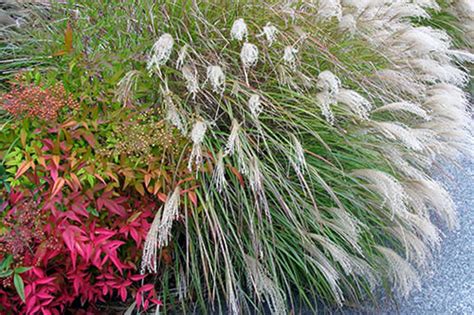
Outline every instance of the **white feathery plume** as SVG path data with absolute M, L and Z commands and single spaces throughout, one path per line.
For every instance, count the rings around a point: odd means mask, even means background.
M 133 91 L 137 85 L 138 79 L 141 73 L 136 70 L 132 70 L 127 72 L 123 78 L 119 81 L 117 85 L 117 89 L 116 93 L 117 101 L 121 103 L 125 106 L 131 104 L 131 100 Z
M 302 145 L 296 136 L 292 134 L 291 136 L 293 147 L 293 161 L 296 166 L 301 173 L 306 169 L 306 162 L 304 150 Z
M 394 147 L 390 145 L 383 148 L 383 152 L 387 159 L 391 161 L 394 167 L 402 173 L 409 179 L 422 179 L 426 177 L 424 173 L 417 168 L 412 165 L 404 156 L 402 156 L 401 152 Z M 429 164 L 432 162 L 430 161 L 427 163 Z
M 235 279 L 232 275 L 233 275 L 233 273 L 230 269 L 230 267 L 227 267 L 225 271 L 226 278 L 225 278 L 227 293 L 227 305 L 229 312 L 229 314 L 233 314 L 236 315 L 241 314 L 240 308 L 240 304 L 236 295 L 236 288 Z
M 204 139 L 207 128 L 208 123 L 202 120 L 197 120 L 192 129 L 190 136 L 193 143 L 192 151 L 189 159 L 188 168 L 189 170 L 193 170 L 192 169 L 193 162 L 194 163 L 199 166 L 202 162 L 202 143 Z
M 428 27 L 414 27 L 406 30 L 402 33 L 398 39 L 400 43 L 409 48 L 409 51 L 418 55 L 422 55 L 432 53 L 446 53 L 449 49 L 451 45 L 451 40 L 449 36 L 446 32 Z
M 405 259 L 410 263 L 415 265 L 419 268 L 425 268 L 428 266 L 430 258 L 432 257 L 430 249 L 427 243 L 414 232 L 413 232 L 407 227 L 403 227 L 399 225 L 394 228 L 391 228 L 390 231 L 396 238 L 398 238 L 403 245 L 405 250 Z
M 148 272 L 155 273 L 157 272 L 157 260 L 158 240 L 158 236 L 159 228 L 161 220 L 160 217 L 162 208 L 160 208 L 155 217 L 151 225 L 146 237 L 144 244 L 141 265 L 140 273 L 144 274 Z
M 435 10 L 439 10 L 440 8 L 440 7 L 436 0 L 414 0 L 413 2 L 421 7 L 426 8 L 430 8 Z
M 182 46 L 178 54 L 178 57 L 176 63 L 176 67 L 178 70 L 182 68 L 185 63 L 185 59 L 188 57 L 188 53 L 187 51 L 190 45 L 186 44 L 183 46 Z
M 240 56 L 242 63 L 245 68 L 249 68 L 254 66 L 258 63 L 258 59 L 259 51 L 256 45 L 247 42 L 245 43 L 244 43 L 241 51 Z
M 352 247 L 355 250 L 362 255 L 362 249 L 358 243 L 359 239 L 360 231 L 360 226 L 363 226 L 360 221 L 345 210 L 338 208 L 331 208 L 330 212 L 334 218 L 330 220 L 324 220 L 323 224 L 327 226 L 333 230 L 346 240 Z
M 469 112 L 469 102 L 464 91 L 455 86 L 447 84 L 438 84 L 431 87 L 428 92 L 428 96 L 423 105 L 431 111 L 432 121 L 422 124 L 422 127 L 429 129 L 435 132 L 437 136 L 443 142 L 438 148 L 444 155 L 451 156 L 455 156 L 462 152 L 469 154 L 472 152 L 474 141 L 471 116 Z
M 354 34 L 357 30 L 357 22 L 355 18 L 352 14 L 346 14 L 342 16 L 338 26 L 341 31 L 345 31 L 351 33 L 349 34 Z
M 378 170 L 362 169 L 351 172 L 353 176 L 364 179 L 370 183 L 367 188 L 379 194 L 383 199 L 382 208 L 386 204 L 392 213 L 392 219 L 396 216 L 403 216 L 403 214 L 407 212 L 407 204 L 408 200 L 407 195 L 402 185 L 392 176 L 384 172 Z
M 283 60 L 286 65 L 293 69 L 297 68 L 296 67 L 297 56 L 298 50 L 292 46 L 291 45 L 284 48 Z
M 258 194 L 264 194 L 263 180 L 263 176 L 260 170 L 258 158 L 252 156 L 251 160 L 249 172 L 249 184 L 252 190 L 253 191 Z
M 207 79 L 210 83 L 214 93 L 223 93 L 225 88 L 225 75 L 221 67 L 216 65 L 212 65 L 207 67 Z
M 370 0 L 341 0 L 341 4 L 344 9 L 349 8 L 355 8 L 357 12 L 367 8 L 368 5 L 374 1 Z
M 337 101 L 349 107 L 349 109 L 359 116 L 363 120 L 369 120 L 369 114 L 372 108 L 372 104 L 366 99 L 361 95 L 353 90 L 341 89 L 339 93 L 338 93 L 336 97 Z
M 224 154 L 221 149 L 218 154 L 217 161 L 215 167 L 213 171 L 212 182 L 213 182 L 215 187 L 218 192 L 222 192 L 226 185 L 225 172 L 224 158 Z
M 169 195 L 164 206 L 157 212 L 148 232 L 146 238 L 144 245 L 141 266 L 141 274 L 148 272 L 157 273 L 157 255 L 158 249 L 168 245 L 170 235 L 173 222 L 179 217 L 180 188 L 178 186 L 170 196 Z
M 429 18 L 430 16 L 428 12 L 424 8 L 419 5 L 415 3 L 411 3 L 404 1 L 394 1 L 389 5 L 385 5 L 386 10 L 384 14 L 387 19 L 394 21 L 398 21 L 404 18 L 411 17 L 418 17 Z M 374 7 L 374 11 L 378 8 Z
M 184 78 L 186 82 L 186 87 L 188 91 L 192 96 L 194 100 L 196 95 L 199 90 L 199 86 L 198 75 L 197 71 L 194 65 L 187 64 L 183 66 L 182 67 L 182 73 Z
M 249 99 L 248 102 L 248 107 L 254 119 L 257 119 L 261 113 L 262 113 L 263 109 L 261 102 L 261 98 L 260 95 L 256 94 L 252 94 Z
M 239 134 L 240 126 L 239 122 L 235 119 L 232 120 L 231 131 L 228 140 L 226 144 L 224 154 L 227 155 L 232 155 L 239 139 Z
M 248 272 L 249 279 L 257 294 L 259 296 L 263 295 L 268 303 L 272 314 L 287 314 L 287 304 L 282 291 L 268 275 L 268 274 L 262 265 L 255 259 L 247 255 L 244 256 Z
M 379 83 L 392 89 L 397 91 L 402 94 L 408 94 L 412 96 L 418 97 L 424 95 L 426 89 L 425 85 L 419 82 L 415 79 L 411 73 L 390 69 L 383 69 L 375 71 L 375 75 L 379 82 Z
M 271 223 L 271 216 L 264 186 L 264 177 L 261 171 L 260 165 L 261 161 L 255 156 L 250 157 L 248 176 L 249 185 L 254 194 L 256 202 L 258 200 L 257 209 L 259 212 L 259 216 L 261 216 L 260 205 L 262 206 L 268 219 L 269 219 Z
M 320 243 L 321 245 L 332 257 L 341 267 L 346 275 L 356 274 L 363 277 L 369 284 L 371 288 L 375 288 L 377 284 L 377 280 L 375 276 L 371 267 L 362 259 L 360 259 L 353 255 L 348 252 L 334 242 L 326 236 L 314 234 L 309 234 L 308 236 L 313 239 Z
M 276 40 L 277 35 L 279 31 L 278 30 L 276 27 L 269 22 L 263 27 L 263 32 L 260 34 L 258 35 L 260 36 L 264 35 L 267 41 L 269 46 L 271 46 Z
M 408 148 L 417 151 L 424 149 L 424 144 L 418 139 L 417 134 L 414 130 L 400 123 L 390 122 L 381 122 L 371 121 L 371 125 L 379 132 L 388 139 L 393 140 L 397 140 L 404 144 Z
M 411 102 L 403 101 L 401 102 L 397 102 L 385 105 L 374 110 L 373 112 L 389 111 L 390 112 L 399 111 L 403 111 L 408 112 L 417 116 L 427 121 L 431 119 L 427 112 L 419 105 Z
M 323 236 L 316 234 L 308 234 L 309 237 L 315 240 L 322 245 L 323 248 L 328 251 L 335 261 L 338 262 L 346 274 L 348 275 L 352 274 L 353 270 L 353 263 L 354 261 L 352 256 L 331 240 L 327 236 Z
M 179 186 L 177 186 L 171 195 L 167 199 L 163 209 L 163 212 L 158 230 L 158 249 L 168 245 L 169 239 L 170 239 L 171 229 L 174 221 L 179 218 L 179 214 L 180 194 L 181 191 Z
M 319 0 L 318 14 L 318 18 L 319 17 L 323 19 L 328 19 L 334 17 L 336 17 L 339 21 L 342 15 L 342 7 L 340 1 L 341 0 Z
M 335 121 L 335 118 L 330 106 L 336 103 L 335 98 L 328 92 L 324 91 L 324 92 L 317 93 L 316 98 L 321 109 L 322 114 L 330 125 L 334 125 Z
M 472 18 L 473 15 L 474 17 L 474 2 L 473 2 L 470 0 L 457 0 L 455 4 L 457 8 L 460 12 L 465 12 L 463 13 L 467 15 L 465 16 L 469 16 Z
M 151 71 L 155 68 L 159 68 L 165 64 L 169 59 L 171 55 L 174 43 L 173 37 L 169 33 L 165 33 L 156 41 L 152 48 L 151 55 L 147 64 L 147 70 Z
M 240 124 L 237 120 L 233 119 L 230 134 L 225 147 L 224 155 L 232 155 L 235 153 L 237 156 L 237 160 L 239 171 L 243 174 L 248 174 L 248 168 L 245 159 L 245 157 L 240 137 L 240 133 L 241 128 Z
M 409 61 L 410 66 L 422 72 L 419 74 L 419 78 L 430 83 L 438 83 L 440 82 L 452 84 L 459 86 L 463 86 L 468 82 L 469 78 L 468 74 L 449 63 L 444 63 L 431 59 L 416 58 Z
M 458 227 L 458 221 L 456 211 L 456 207 L 448 191 L 439 183 L 426 177 L 425 179 L 418 179 L 404 184 L 407 188 L 406 190 L 412 200 L 418 201 L 417 203 L 418 207 L 426 206 L 426 209 L 434 209 L 437 216 L 441 217 L 446 224 L 450 229 L 454 229 Z
M 246 40 L 248 36 L 248 29 L 247 25 L 243 19 L 239 18 L 240 19 L 235 20 L 232 26 L 231 31 L 231 38 L 239 41 Z
M 388 265 L 388 273 L 394 285 L 398 292 L 400 294 L 404 297 L 407 297 L 413 289 L 419 289 L 421 285 L 419 277 L 415 269 L 404 259 L 391 249 L 384 247 L 380 246 L 376 246 L 377 250 L 383 255 L 385 261 Z
M 327 70 L 322 72 L 318 75 L 317 88 L 318 88 L 324 92 L 328 92 L 330 95 L 335 96 L 338 94 L 341 88 L 342 84 L 339 78 L 330 71 Z
M 453 108 L 461 110 L 467 114 L 467 110 L 469 107 L 469 101 L 467 95 L 463 90 L 456 86 L 449 84 L 437 84 L 430 87 L 428 91 L 428 96 L 423 105 L 424 106 L 433 110 L 442 107 L 447 111 L 443 113 L 438 111 L 438 114 L 449 117 L 450 113 L 448 112 Z
M 447 52 L 447 53 L 452 56 L 457 60 L 457 61 L 462 62 L 474 63 L 474 54 L 467 51 L 452 49 Z
M 162 93 L 164 97 L 164 102 L 166 110 L 166 120 L 169 122 L 179 130 L 180 130 L 182 134 L 185 134 L 186 130 L 183 121 L 182 116 L 180 113 L 173 100 L 171 91 L 169 91 L 167 87 L 164 91 L 162 88 Z
M 328 259 L 321 251 L 321 250 L 311 243 L 307 242 L 303 244 L 304 247 L 309 253 L 313 259 L 312 261 L 321 272 L 329 285 L 336 303 L 341 306 L 344 299 L 344 296 L 338 282 L 340 275 L 340 273 L 335 269 L 333 265 Z
M 411 225 L 417 233 L 425 242 L 429 244 L 431 248 L 438 249 L 441 243 L 441 237 L 439 229 L 427 218 L 421 215 L 410 213 L 406 213 L 403 219 Z

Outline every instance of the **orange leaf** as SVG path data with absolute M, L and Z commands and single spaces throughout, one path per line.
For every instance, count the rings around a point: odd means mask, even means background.
M 151 175 L 149 174 L 145 174 L 144 177 L 144 182 L 146 187 L 148 187 L 149 184 L 151 180 Z
M 53 56 L 63 56 L 63 55 L 71 53 L 73 50 L 73 30 L 70 23 L 68 22 L 66 28 L 64 32 L 64 48 L 54 53 L 53 52 Z
M 163 248 L 161 252 L 161 258 L 167 266 L 172 264 L 172 257 L 168 248 Z
M 73 30 L 70 23 L 68 21 L 66 29 L 64 33 L 65 46 L 64 49 L 67 53 L 71 53 L 73 50 Z
M 195 192 L 191 191 L 189 191 L 188 194 L 188 196 L 194 205 L 196 208 L 197 206 L 197 196 Z
M 158 193 L 157 196 L 160 201 L 165 202 L 166 202 L 167 198 L 167 195 L 166 195 L 162 193 Z
M 20 140 L 23 147 L 26 147 L 27 131 L 26 133 L 25 129 L 21 129 L 20 134 Z
M 79 190 L 83 187 L 82 186 L 79 179 L 78 178 L 76 174 L 72 173 L 70 174 L 71 180 L 71 181 L 74 185 L 75 186 L 75 190 Z
M 36 159 L 38 159 L 38 164 L 44 167 L 46 167 L 46 165 L 44 157 L 40 156 Z
M 161 182 L 158 180 L 156 180 L 153 191 L 153 194 L 156 195 L 160 189 L 161 187 Z
M 61 50 L 59 51 L 58 51 L 52 54 L 54 55 L 51 56 L 61 56 L 66 54 L 66 51 L 62 50 Z
M 25 161 L 21 163 L 16 173 L 15 178 L 16 179 L 17 179 L 21 176 L 30 168 L 34 165 L 33 161 Z
M 228 166 L 231 171 L 237 178 L 241 186 L 243 187 L 245 186 L 243 177 L 242 176 L 240 173 L 235 167 L 228 165 Z
M 72 127 L 78 124 L 77 123 L 77 122 L 73 120 L 69 120 L 71 121 L 68 121 L 62 124 L 61 127 L 62 128 L 67 128 Z
M 194 180 L 194 177 L 190 176 L 192 177 L 189 177 L 185 179 L 178 181 L 177 185 L 181 185 L 186 182 Z
M 106 183 L 102 176 L 98 174 L 94 174 L 94 176 L 98 179 L 104 184 L 106 184 Z
M 53 155 L 52 158 L 52 160 L 56 167 L 57 169 L 59 166 L 60 160 L 60 156 L 56 155 Z
M 114 173 L 109 170 L 105 171 L 105 173 L 108 177 L 112 179 L 116 182 L 118 183 L 119 182 L 118 178 L 114 175 Z
M 52 192 L 51 197 L 53 197 L 61 191 L 65 183 L 65 180 L 63 178 L 59 177 L 58 177 L 55 182 L 52 188 Z
M 134 186 L 135 188 L 142 196 L 146 194 L 145 193 L 143 185 L 141 183 L 137 182 Z

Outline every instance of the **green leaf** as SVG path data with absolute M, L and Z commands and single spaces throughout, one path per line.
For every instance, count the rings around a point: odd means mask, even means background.
M 7 270 L 11 267 L 10 266 L 13 261 L 13 256 L 11 255 L 9 255 L 5 258 L 4 258 L 0 265 L 0 269 Z
M 18 273 L 15 273 L 14 276 L 14 285 L 16 289 L 18 294 L 22 300 L 24 302 L 25 302 L 24 283 L 21 277 Z
M 15 273 L 19 274 L 27 271 L 31 269 L 33 267 L 19 267 L 15 269 Z
M 9 270 L 5 271 L 0 271 L 0 278 L 5 278 L 10 276 L 14 273 L 13 272 L 12 270 Z

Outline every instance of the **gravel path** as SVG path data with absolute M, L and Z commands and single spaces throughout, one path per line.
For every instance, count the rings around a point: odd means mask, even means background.
M 440 252 L 435 254 L 432 270 L 422 278 L 422 287 L 419 291 L 415 292 L 405 301 L 401 301 L 395 306 L 383 306 L 377 310 L 356 311 L 352 310 L 341 310 L 334 312 L 323 312 L 323 314 L 356 315 L 474 315 L 474 159 L 472 160 L 464 160 L 458 167 L 452 166 L 447 168 L 447 175 L 440 178 L 452 195 L 457 207 L 460 224 L 460 228 L 454 231 L 444 231 L 445 235 Z
M 432 275 L 427 275 L 423 282 L 423 286 L 421 290 L 415 293 L 406 301 L 400 304 L 399 314 L 414 315 L 428 315 L 463 314 L 470 315 L 474 314 L 474 160 L 461 162 L 461 167 L 451 167 L 447 169 L 452 178 L 443 180 L 447 188 L 452 194 L 458 208 L 458 213 L 460 221 L 460 228 L 455 231 L 447 232 L 440 253 L 435 258 Z M 384 314 L 398 314 L 396 310 Z

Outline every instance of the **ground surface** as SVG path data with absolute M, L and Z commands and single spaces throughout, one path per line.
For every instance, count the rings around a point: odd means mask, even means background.
M 359 314 L 390 315 L 394 314 L 409 315 L 474 315 L 474 159 L 463 161 L 458 167 L 452 166 L 448 168 L 448 176 L 439 176 L 452 194 L 457 206 L 460 223 L 460 228 L 455 231 L 445 231 L 445 237 L 440 252 L 434 256 L 433 268 L 429 274 L 425 275 L 422 281 L 423 285 L 420 291 L 414 293 L 405 301 L 399 301 L 399 306 L 384 307 L 380 309 L 361 312 L 350 310 L 343 310 L 335 312 L 326 312 L 330 314 L 353 315 Z
M 424 279 L 422 289 L 411 296 L 406 302 L 402 303 L 399 310 L 400 314 L 413 315 L 435 314 L 439 315 L 450 314 L 463 314 L 470 315 L 474 314 L 474 160 L 465 160 L 460 167 L 451 167 L 447 170 L 452 178 L 443 180 L 447 188 L 452 194 L 458 208 L 460 223 L 460 227 L 457 231 L 447 232 L 439 254 L 435 256 L 433 275 L 427 275 L 428 279 Z M 384 314 L 393 314 L 398 312 L 392 311 Z

